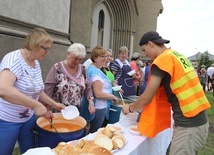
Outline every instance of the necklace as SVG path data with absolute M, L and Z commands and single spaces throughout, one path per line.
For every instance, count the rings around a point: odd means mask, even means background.
M 33 62 L 31 61 L 30 60 L 27 54 L 27 51 L 24 49 L 25 56 L 27 61 L 26 61 L 29 66 L 33 68 L 35 67 L 35 64 L 33 60 Z

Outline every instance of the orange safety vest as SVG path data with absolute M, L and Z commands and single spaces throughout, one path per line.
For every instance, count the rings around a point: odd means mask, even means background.
M 141 133 L 146 136 L 152 138 L 156 136 L 157 134 L 158 133 L 170 127 L 171 125 L 171 107 L 170 103 L 167 102 L 167 97 L 165 93 L 165 91 L 163 87 L 160 87 L 157 91 L 151 102 L 146 106 L 144 108 L 141 114 L 140 119 L 138 124 L 138 128 Z
M 202 111 L 207 109 L 211 107 L 204 93 L 203 89 L 195 72 L 194 69 L 188 59 L 179 53 L 170 49 L 166 50 L 153 61 L 153 64 L 157 65 L 160 69 L 169 73 L 171 77 L 170 86 L 172 91 L 178 99 L 180 107 L 182 112 L 185 117 L 193 117 Z M 144 108 L 142 112 L 138 127 L 141 133 L 149 137 L 153 137 L 159 132 L 167 128 L 168 123 L 170 118 L 165 118 L 166 124 L 162 125 L 165 127 L 160 128 L 156 125 L 160 123 L 163 123 L 163 120 L 159 120 L 158 116 L 161 117 L 161 114 L 152 114 L 156 116 L 155 118 L 150 118 L 149 113 L 160 113 L 158 108 L 168 109 L 167 105 L 165 104 L 160 105 L 159 101 L 157 96 L 160 90 L 158 90 L 154 98 L 150 104 Z M 145 119 L 151 119 L 150 121 L 155 122 L 149 126 L 145 124 L 149 121 Z M 148 129 L 153 130 L 148 132 Z M 163 62 L 164 59 L 164 64 Z

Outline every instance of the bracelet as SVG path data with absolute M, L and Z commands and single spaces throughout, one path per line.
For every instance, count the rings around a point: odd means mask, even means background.
M 89 99 L 87 100 L 92 99 L 93 101 L 94 97 L 92 96 L 91 96 L 87 98 Z
M 90 102 L 89 104 L 92 104 L 94 106 L 95 105 L 94 102 Z
M 129 112 L 132 113 L 134 112 L 132 111 L 131 111 L 130 107 L 131 109 L 131 105 L 129 105 Z

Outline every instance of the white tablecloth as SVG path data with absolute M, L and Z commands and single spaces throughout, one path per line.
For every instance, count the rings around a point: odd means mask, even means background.
M 114 155 L 166 155 L 166 151 L 171 141 L 172 137 L 172 129 L 170 128 L 165 130 L 160 133 L 154 138 L 148 138 L 142 135 L 134 135 L 130 133 L 127 127 L 123 129 L 123 135 L 124 135 L 127 141 L 126 145 L 121 149 L 117 151 L 114 152 Z M 120 124 L 121 123 L 116 123 L 115 125 L 122 127 Z
M 121 149 L 114 151 L 113 150 L 113 155 L 166 155 L 166 151 L 171 141 L 172 137 L 173 130 L 172 127 L 165 130 L 161 132 L 154 138 L 148 138 L 142 135 L 132 135 L 134 134 L 130 133 L 129 128 L 130 125 L 124 124 L 120 117 L 120 122 L 114 124 L 114 125 L 122 128 L 123 130 L 122 134 L 124 135 L 126 139 L 126 143 L 124 147 Z M 84 139 L 88 139 L 89 140 L 93 139 L 96 133 L 94 133 L 86 136 Z

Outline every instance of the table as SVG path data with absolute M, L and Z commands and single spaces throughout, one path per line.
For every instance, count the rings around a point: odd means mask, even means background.
M 134 135 L 129 132 L 129 127 L 126 125 L 125 127 L 121 121 L 114 124 L 114 125 L 122 128 L 123 130 L 122 134 L 124 135 L 126 139 L 126 143 L 124 147 L 121 149 L 114 151 L 113 150 L 113 155 L 166 155 L 166 151 L 172 139 L 173 128 L 172 127 L 165 130 L 161 132 L 154 138 L 147 138 L 146 136 L 140 135 Z M 89 139 L 87 140 L 93 139 L 96 133 L 94 133 L 86 136 L 84 139 Z
M 113 153 L 115 155 L 166 155 L 166 151 L 171 141 L 172 137 L 172 128 L 167 129 L 158 134 L 155 138 L 148 138 L 142 135 L 134 135 L 129 132 L 128 128 L 124 128 L 123 134 L 125 137 L 127 141 L 127 144 L 121 149 Z M 120 124 L 121 123 L 116 123 L 115 125 L 122 127 Z

